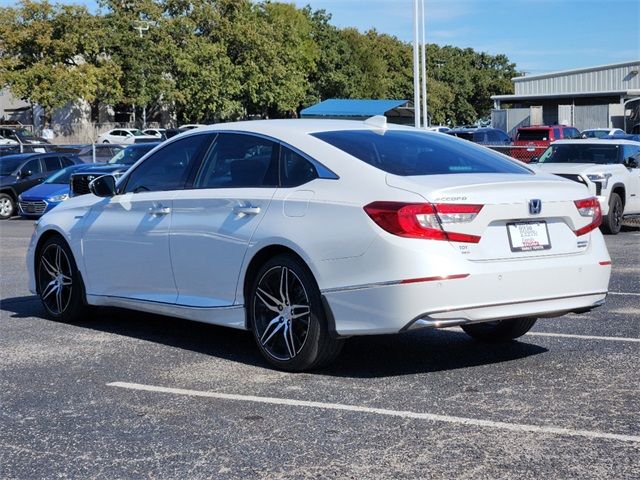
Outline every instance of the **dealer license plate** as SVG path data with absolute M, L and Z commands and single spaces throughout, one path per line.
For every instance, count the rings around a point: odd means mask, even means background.
M 507 228 L 511 250 L 514 252 L 531 251 L 551 249 L 551 245 L 547 225 L 545 221 L 533 221 L 531 222 L 520 222 L 507 224 Z

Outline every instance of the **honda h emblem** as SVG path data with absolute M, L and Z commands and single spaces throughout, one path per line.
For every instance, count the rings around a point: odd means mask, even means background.
M 539 214 L 541 213 L 542 205 L 542 203 L 540 199 L 533 199 L 529 201 L 529 211 L 531 215 Z

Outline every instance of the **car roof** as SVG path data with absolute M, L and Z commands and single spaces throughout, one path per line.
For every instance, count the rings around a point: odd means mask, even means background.
M 26 160 L 39 155 L 42 155 L 42 153 L 20 153 L 22 154 L 5 155 L 0 157 L 0 159 L 17 159 Z
M 451 132 L 456 133 L 460 132 L 467 133 L 491 131 L 503 131 L 501 130 L 496 128 L 488 127 L 456 127 L 448 131 Z
M 552 145 L 565 144 L 595 145 L 632 145 L 636 146 L 640 144 L 640 142 L 631 140 L 621 139 L 597 139 L 575 139 L 559 140 L 552 143 Z
M 526 130 L 549 129 L 556 128 L 577 128 L 573 126 L 569 125 L 537 125 L 535 126 L 519 127 L 517 131 Z

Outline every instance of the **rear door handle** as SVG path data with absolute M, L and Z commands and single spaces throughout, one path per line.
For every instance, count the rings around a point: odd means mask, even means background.
M 163 216 L 168 214 L 172 212 L 170 207 L 156 206 L 154 207 L 149 208 L 149 213 L 153 216 Z
M 254 206 L 236 206 L 233 208 L 233 212 L 238 215 L 255 215 L 259 214 L 261 210 L 260 207 Z

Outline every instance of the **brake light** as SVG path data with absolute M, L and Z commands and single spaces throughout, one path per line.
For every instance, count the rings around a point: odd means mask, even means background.
M 376 224 L 388 232 L 403 237 L 471 243 L 478 243 L 481 237 L 462 233 L 451 232 L 443 230 L 442 225 L 465 223 L 472 221 L 482 209 L 482 205 L 446 204 L 387 202 L 382 201 L 369 204 L 364 207 L 365 211 Z
M 592 221 L 587 225 L 575 231 L 576 236 L 580 236 L 598 228 L 602 220 L 602 215 L 599 202 L 596 197 L 591 197 L 591 198 L 574 201 L 580 215 L 584 217 L 591 217 Z

